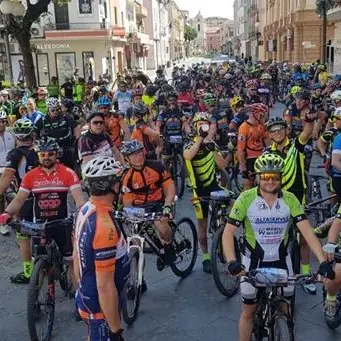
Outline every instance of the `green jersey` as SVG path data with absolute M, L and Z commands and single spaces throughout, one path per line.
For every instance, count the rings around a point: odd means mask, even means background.
M 277 261 L 287 254 L 287 250 L 289 239 L 289 230 L 293 227 L 292 220 L 295 224 L 300 221 L 306 219 L 303 208 L 295 195 L 284 190 L 280 192 L 277 199 L 270 208 L 266 201 L 260 194 L 259 189 L 260 188 L 256 187 L 249 190 L 242 192 L 234 204 L 229 216 L 228 222 L 233 225 L 238 227 L 243 225 L 243 232 L 245 251 L 245 255 L 251 258 L 259 260 L 263 262 L 272 262 Z

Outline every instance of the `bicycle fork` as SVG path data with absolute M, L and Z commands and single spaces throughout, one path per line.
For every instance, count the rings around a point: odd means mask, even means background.
M 138 279 L 137 277 L 138 282 L 138 286 L 142 286 L 144 267 L 144 256 L 143 249 L 145 238 L 138 235 L 135 235 L 131 237 L 127 237 L 128 251 L 128 255 L 132 249 L 137 249 L 139 253 L 138 266 Z

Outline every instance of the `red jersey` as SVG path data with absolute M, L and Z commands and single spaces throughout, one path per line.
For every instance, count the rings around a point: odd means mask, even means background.
M 66 218 L 68 214 L 67 203 L 67 195 L 69 191 L 81 186 L 79 179 L 75 172 L 69 168 L 63 165 L 58 163 L 56 168 L 52 173 L 48 174 L 40 167 L 38 167 L 26 173 L 22 180 L 21 185 L 19 190 L 34 194 L 33 195 L 34 199 L 34 217 L 38 220 L 53 220 Z

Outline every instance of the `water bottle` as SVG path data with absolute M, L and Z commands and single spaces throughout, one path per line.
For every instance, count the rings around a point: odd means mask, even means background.
M 127 216 L 139 218 L 143 218 L 145 215 L 145 210 L 144 208 L 134 207 L 125 207 L 123 210 L 123 211 Z

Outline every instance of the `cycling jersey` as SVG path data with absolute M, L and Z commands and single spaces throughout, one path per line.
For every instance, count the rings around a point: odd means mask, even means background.
M 293 191 L 303 191 L 307 188 L 306 184 L 305 171 L 305 152 L 304 154 L 305 145 L 301 142 L 299 137 L 297 137 L 292 140 L 286 139 L 283 151 L 281 152 L 278 150 L 276 145 L 274 142 L 269 148 L 271 152 L 275 152 L 279 154 L 284 160 L 284 167 L 282 175 L 282 189 L 292 192 Z
M 164 135 L 168 136 L 181 135 L 182 133 L 182 123 L 185 118 L 185 117 L 182 111 L 178 108 L 171 110 L 170 109 L 166 109 L 160 113 L 157 119 L 157 120 L 162 122 L 162 131 Z
M 11 133 L 6 130 L 5 130 L 3 134 L 0 134 L 0 167 L 5 167 L 6 163 L 6 160 L 8 152 L 12 150 L 15 146 L 15 138 Z
M 235 129 L 238 129 L 242 123 L 246 121 L 247 120 L 249 116 L 246 110 L 244 109 L 243 109 L 232 118 L 231 122 L 234 125 Z
M 74 136 L 73 132 L 76 126 L 77 126 L 77 122 L 68 117 L 63 115 L 56 117 L 52 117 L 49 115 L 44 115 L 36 124 L 36 131 L 40 137 L 47 136 L 55 138 L 60 148 L 66 148 L 64 149 L 70 148 L 74 141 Z
M 92 199 L 83 205 L 78 212 L 75 223 L 75 240 L 74 244 L 76 256 L 79 264 L 79 286 L 76 295 L 76 304 L 82 317 L 86 314 L 93 315 L 91 319 L 104 319 L 99 301 L 96 278 L 96 272 L 115 272 L 113 279 L 119 294 L 122 290 L 126 279 L 129 273 L 129 265 L 127 253 L 127 246 L 123 235 L 115 222 L 111 205 L 106 205 L 98 201 Z
M 150 136 L 146 135 L 144 131 L 148 128 L 149 128 L 147 121 L 146 123 L 143 119 L 139 119 L 136 123 L 133 131 L 131 137 L 132 140 L 137 140 L 144 144 L 145 151 L 146 155 L 151 154 L 155 154 L 155 144 L 153 143 L 153 139 Z
M 32 193 L 34 198 L 34 217 L 38 220 L 50 220 L 63 219 L 67 217 L 68 213 L 67 197 L 68 191 L 76 188 L 80 188 L 80 182 L 75 172 L 69 168 L 61 164 L 57 164 L 55 170 L 48 174 L 40 167 L 35 168 L 30 171 L 23 177 L 19 191 L 23 191 L 28 193 Z
M 102 155 L 107 156 L 113 156 L 112 150 L 113 146 L 112 142 L 108 134 L 104 133 L 104 134 L 97 135 L 93 134 L 89 131 L 83 135 L 79 138 L 78 143 L 78 149 L 79 159 L 82 160 L 86 156 L 92 156 L 94 157 Z
M 161 162 L 155 161 L 147 160 L 141 170 L 137 170 L 133 168 L 130 168 L 123 178 L 122 185 L 122 192 L 127 200 L 133 200 L 133 206 L 139 206 L 147 203 L 149 204 L 153 202 L 164 202 L 164 191 L 163 187 L 168 187 L 172 185 L 173 181 L 169 173 Z
M 121 122 L 124 120 L 123 116 L 116 113 L 111 113 L 105 117 L 105 120 L 106 130 L 109 135 L 111 139 L 113 144 L 117 146 L 115 147 L 120 147 L 122 144 L 121 126 Z
M 332 155 L 337 155 L 340 159 L 341 157 L 341 134 L 338 134 L 334 140 L 332 148 Z M 341 173 L 337 168 L 333 167 L 332 168 L 332 177 L 341 177 Z
M 217 126 L 217 130 L 216 134 L 215 139 L 219 147 L 226 147 L 228 143 L 228 135 L 227 137 L 229 123 L 227 115 L 225 111 L 217 110 L 216 110 L 212 113 L 211 118 L 211 122 L 216 124 Z
M 245 153 L 245 158 L 255 158 L 259 156 L 263 153 L 264 145 L 264 140 L 267 136 L 266 130 L 263 124 L 254 125 L 247 121 L 242 123 L 238 131 L 238 146 L 237 144 L 238 153 Z
M 7 155 L 7 160 L 5 165 L 6 169 L 11 169 L 15 174 L 16 180 L 20 186 L 21 181 L 25 174 L 31 170 L 39 165 L 38 157 L 35 151 L 29 146 L 21 146 L 11 150 Z
M 228 223 L 238 227 L 243 226 L 243 235 L 244 239 L 245 255 L 251 258 L 266 262 L 270 262 L 277 261 L 284 258 L 287 254 L 287 250 L 289 242 L 289 230 L 291 226 L 291 218 L 293 218 L 295 224 L 303 220 L 307 219 L 301 206 L 297 198 L 291 193 L 284 190 L 280 192 L 278 197 L 270 208 L 266 201 L 261 195 L 258 186 L 249 190 L 242 192 L 234 204 L 229 216 Z
M 38 121 L 42 118 L 42 113 L 38 111 L 35 111 L 31 114 L 28 113 L 24 115 L 23 114 L 22 118 L 30 120 L 34 125 L 36 125 Z
M 186 165 L 191 184 L 194 189 L 202 189 L 216 183 L 216 176 L 215 178 L 216 170 L 216 163 L 215 158 L 213 152 L 205 148 L 202 144 L 199 150 L 195 157 L 191 160 L 186 160 Z M 190 149 L 196 141 L 195 137 L 194 140 L 185 146 L 185 149 Z
M 47 114 L 47 108 L 46 101 L 45 99 L 41 100 L 37 99 L 39 100 L 36 100 L 36 107 L 38 111 L 44 114 Z
M 132 106 L 132 93 L 129 91 L 121 92 L 123 91 L 118 90 L 117 92 L 116 90 L 113 100 L 113 102 L 117 102 L 118 108 L 118 110 L 124 114 L 125 115 L 127 111 L 128 108 Z

